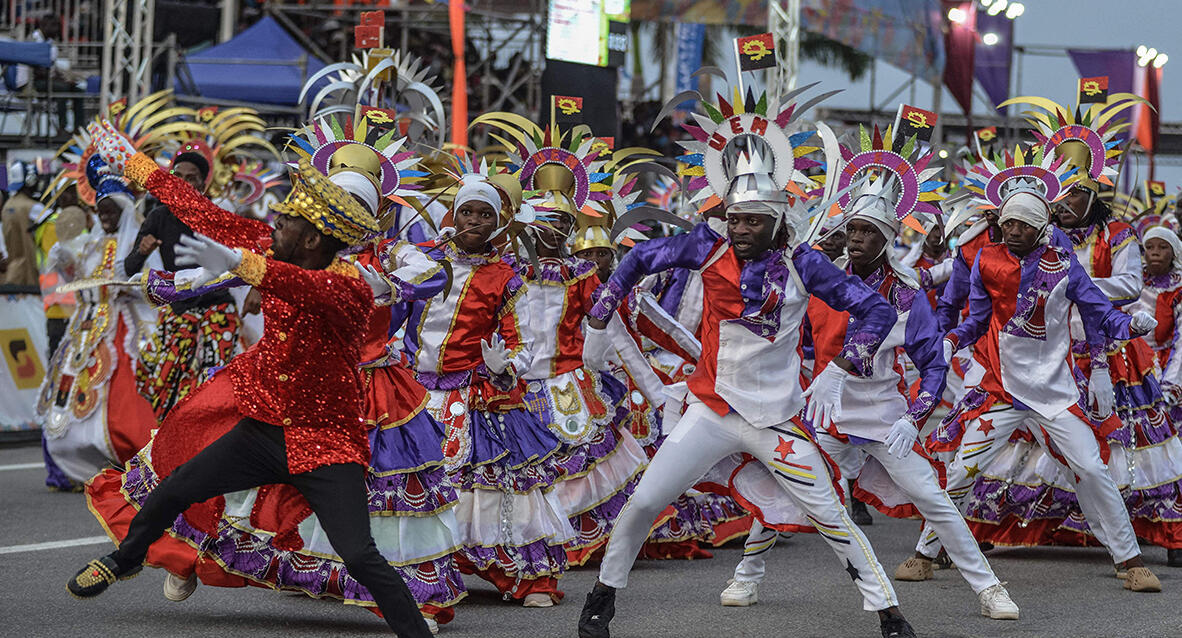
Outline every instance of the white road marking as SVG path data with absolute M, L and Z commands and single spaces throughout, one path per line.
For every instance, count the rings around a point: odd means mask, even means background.
M 0 555 L 49 550 L 70 547 L 101 544 L 110 542 L 108 537 L 104 535 L 67 540 L 10 546 L 4 547 L 0 547 Z
M 44 468 L 44 462 L 37 462 L 35 463 L 24 463 L 5 465 L 0 465 L 0 471 L 13 470 L 39 469 Z

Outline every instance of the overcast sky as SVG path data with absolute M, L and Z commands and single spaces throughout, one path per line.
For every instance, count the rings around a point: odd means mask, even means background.
M 1069 48 L 1134 48 L 1141 43 L 1156 48 L 1172 57 L 1163 69 L 1162 88 L 1162 119 L 1166 122 L 1182 122 L 1182 40 L 1177 36 L 1182 29 L 1182 0 L 1027 0 L 1025 13 L 1016 20 L 1015 39 L 1018 45 L 1042 45 Z M 1061 103 L 1074 104 L 1078 72 L 1065 54 L 1060 57 L 1024 56 L 1021 87 L 1011 86 L 1011 95 L 1042 95 Z M 842 77 L 847 86 L 844 92 L 827 101 L 827 105 L 866 108 L 869 103 L 869 74 L 856 83 Z M 885 63 L 877 63 L 876 97 L 879 104 L 910 76 Z M 1158 164 L 1158 178 L 1166 180 L 1171 190 L 1182 185 L 1182 164 L 1182 158 L 1171 158 Z M 834 82 L 833 70 L 816 64 L 805 64 L 800 71 L 800 84 L 823 80 L 826 87 Z M 933 95 L 930 85 L 922 83 L 916 92 L 915 106 L 932 107 Z M 946 113 L 958 107 L 946 91 L 942 106 Z M 886 108 L 891 113 L 899 101 L 909 101 L 909 91 L 905 92 Z M 987 107 L 974 99 L 975 113 L 985 113 Z

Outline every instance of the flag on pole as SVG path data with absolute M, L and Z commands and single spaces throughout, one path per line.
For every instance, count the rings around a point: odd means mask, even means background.
M 938 117 L 936 113 L 901 103 L 898 111 L 894 127 L 892 150 L 898 154 L 908 139 L 915 137 L 921 142 L 929 142 L 934 132 L 934 127 Z
M 776 63 L 775 50 L 775 40 L 770 32 L 751 36 L 736 38 L 735 43 L 736 56 L 741 71 L 749 71 L 774 67 Z
M 1079 81 L 1079 95 L 1078 104 L 1084 104 L 1097 103 L 1102 104 L 1107 102 L 1108 96 L 1108 76 L 1101 76 L 1099 77 L 1081 78 Z

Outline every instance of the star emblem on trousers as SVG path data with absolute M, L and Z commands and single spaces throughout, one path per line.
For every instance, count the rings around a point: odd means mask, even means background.
M 973 464 L 973 465 L 965 467 L 966 477 L 972 480 L 976 476 L 981 473 L 978 464 Z
M 851 561 L 847 558 L 847 566 L 845 570 L 850 576 L 852 581 L 857 581 L 860 577 L 860 573 L 858 569 L 854 566 L 853 566 Z
M 774 451 L 778 453 L 780 457 L 780 461 L 786 461 L 787 456 L 794 454 L 793 446 L 793 442 L 782 437 L 779 437 L 779 442 Z
M 987 419 L 981 419 L 978 428 L 981 433 L 987 435 L 992 432 L 995 428 L 993 425 L 993 420 Z

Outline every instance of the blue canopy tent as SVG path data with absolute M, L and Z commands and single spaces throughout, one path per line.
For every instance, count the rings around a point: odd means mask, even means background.
M 325 66 L 323 62 L 311 55 L 270 16 L 266 16 L 230 40 L 185 57 L 185 62 L 193 85 L 178 78 L 175 87 L 178 94 L 249 103 L 293 106 L 297 104 L 300 89 L 307 78 Z

